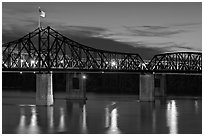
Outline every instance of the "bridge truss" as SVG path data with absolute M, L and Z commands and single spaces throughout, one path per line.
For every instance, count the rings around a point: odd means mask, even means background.
M 68 38 L 64 36 L 48 26 L 47 28 L 38 28 L 34 31 L 19 39 L 15 41 L 3 44 L 4 49 L 3 52 L 3 61 L 2 63 L 3 71 L 66 71 L 70 70 L 99 71 L 139 71 L 146 70 L 146 67 L 141 57 L 137 54 L 123 53 L 107 51 L 96 49 L 83 45 Z
M 173 53 L 168 53 L 155 55 L 149 63 L 147 67 L 148 69 L 148 70 L 156 72 L 163 72 L 188 73 L 201 73 L 202 71 L 202 53 L 198 52 L 177 52 Z
M 107 51 L 102 50 L 93 48 L 83 45 L 64 36 L 49 26 L 45 28 L 38 28 L 32 32 L 17 40 L 3 44 L 2 63 L 2 71 L 35 71 L 39 72 L 62 71 L 83 71 L 126 72 L 148 72 L 181 73 L 202 73 L 202 53 L 198 52 L 180 52 L 160 54 L 154 56 L 150 62 L 147 63 L 146 64 L 138 54 Z

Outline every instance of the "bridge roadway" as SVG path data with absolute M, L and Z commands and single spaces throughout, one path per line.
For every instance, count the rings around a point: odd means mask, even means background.
M 52 74 L 56 72 L 62 72 L 66 74 L 67 83 L 66 81 L 67 99 L 85 99 L 85 89 L 86 81 L 84 78 L 84 73 L 91 72 L 123 72 L 140 73 L 140 101 L 154 101 L 154 91 L 157 91 L 159 95 L 165 95 L 166 81 L 165 74 L 194 74 L 201 75 L 202 71 L 202 52 L 177 52 L 158 54 L 153 57 L 150 61 L 143 61 L 139 54 L 116 52 L 108 51 L 97 49 L 83 45 L 66 37 L 55 30 L 48 26 L 45 28 L 38 28 L 32 32 L 17 40 L 3 44 L 2 63 L 2 72 L 32 72 L 36 73 L 36 104 L 43 105 L 53 105 L 53 99 Z M 160 80 L 160 88 L 154 86 L 154 80 L 156 79 Z

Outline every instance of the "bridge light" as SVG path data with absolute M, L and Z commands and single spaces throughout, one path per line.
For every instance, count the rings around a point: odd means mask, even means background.
M 22 72 L 19 73 L 22 74 Z
M 31 65 L 35 64 L 35 60 L 31 60 Z
M 116 61 L 114 60 L 111 61 L 111 66 L 114 67 L 117 65 Z
M 84 75 L 82 75 L 82 79 L 87 79 L 87 77 L 84 73 Z
M 36 64 L 35 60 L 31 60 L 31 66 L 35 67 L 35 62 Z

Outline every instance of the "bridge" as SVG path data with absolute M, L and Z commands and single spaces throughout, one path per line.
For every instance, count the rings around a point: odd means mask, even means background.
M 85 81 L 83 78 L 83 73 L 90 72 L 125 72 L 140 73 L 140 100 L 149 101 L 155 100 L 153 92 L 155 91 L 154 83 L 154 79 L 157 78 L 161 80 L 160 93 L 165 87 L 165 74 L 168 73 L 173 74 L 177 73 L 184 74 L 202 74 L 202 52 L 178 52 L 159 54 L 155 55 L 149 62 L 144 61 L 139 54 L 108 51 L 93 48 L 79 43 L 66 37 L 49 26 L 45 28 L 40 27 L 17 40 L 3 44 L 2 61 L 2 72 L 25 72 L 36 73 L 36 102 L 41 105 L 53 105 L 52 80 L 52 74 L 56 72 L 64 72 L 67 76 L 67 82 L 66 84 L 69 97 L 70 98 L 78 99 L 85 98 Z

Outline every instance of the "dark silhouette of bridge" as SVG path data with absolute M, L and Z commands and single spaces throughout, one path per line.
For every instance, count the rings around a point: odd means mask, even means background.
M 140 101 L 154 101 L 155 92 L 160 95 L 165 96 L 166 80 L 165 74 L 169 73 L 173 74 L 178 73 L 198 74 L 201 75 L 202 71 L 202 52 L 179 52 L 159 54 L 155 55 L 151 60 L 147 62 L 142 59 L 139 54 L 116 52 L 97 49 L 83 45 L 64 36 L 49 26 L 45 28 L 40 27 L 32 32 L 17 40 L 3 44 L 2 69 L 3 72 L 17 72 L 21 71 L 32 72 L 36 72 L 36 103 L 39 105 L 53 105 L 53 100 L 52 73 L 57 72 L 63 72 L 66 76 L 66 84 L 67 98 L 74 99 L 85 99 L 86 84 L 83 72 L 133 72 L 140 73 Z M 159 85 L 155 86 L 155 79 L 160 81 Z
M 32 32 L 17 40 L 3 44 L 3 53 L 2 70 L 3 72 L 16 71 L 34 71 L 38 72 L 71 71 L 93 71 L 116 72 L 153 72 L 176 73 L 201 73 L 202 69 L 202 53 L 198 52 L 179 52 L 159 54 L 154 56 L 151 61 L 147 62 L 143 61 L 139 54 L 116 52 L 108 51 L 97 49 L 83 45 L 66 37 L 58 32 L 49 26 L 45 28 L 40 27 Z

